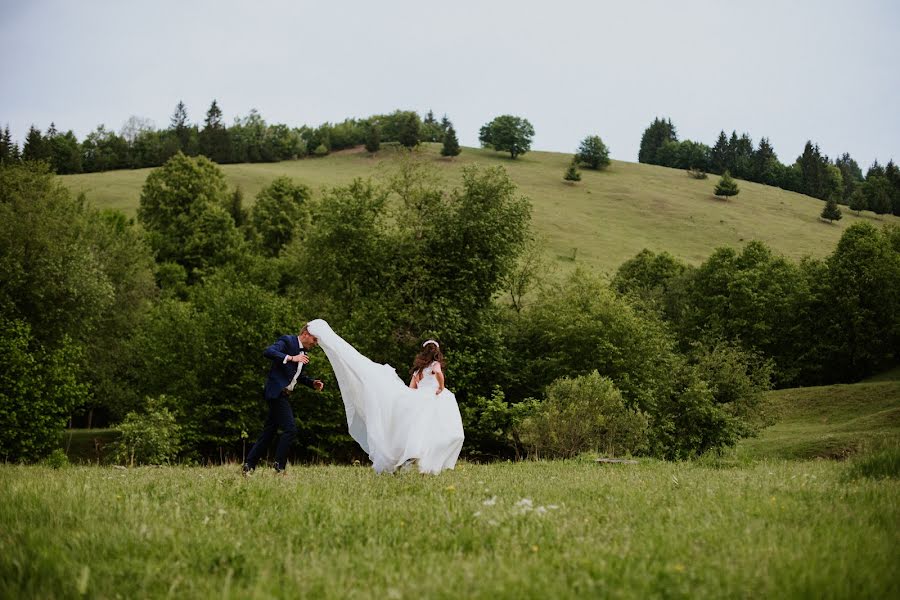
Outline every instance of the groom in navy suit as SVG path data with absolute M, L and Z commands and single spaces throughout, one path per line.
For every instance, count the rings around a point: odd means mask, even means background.
M 299 335 L 286 335 L 281 337 L 263 352 L 264 356 L 272 361 L 264 391 L 264 396 L 268 405 L 268 413 L 263 430 L 247 457 L 242 469 L 244 474 L 249 474 L 254 470 L 260 457 L 267 449 L 278 429 L 283 431 L 278 442 L 275 458 L 275 470 L 279 473 L 285 472 L 288 449 L 297 436 L 297 429 L 288 397 L 295 391 L 295 386 L 300 383 L 321 392 L 325 384 L 320 380 L 312 378 L 302 372 L 304 365 L 309 362 L 307 352 L 318 345 L 318 340 L 305 325 Z

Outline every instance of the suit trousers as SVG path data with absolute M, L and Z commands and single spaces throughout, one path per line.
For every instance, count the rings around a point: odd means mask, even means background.
M 251 469 L 256 467 L 257 462 L 267 450 L 272 440 L 276 436 L 278 429 L 282 430 L 276 449 L 275 460 L 275 468 L 279 470 L 285 469 L 287 457 L 290 446 L 296 438 L 298 433 L 292 409 L 286 395 L 282 394 L 275 398 L 267 399 L 268 407 L 268 413 L 263 430 L 247 457 L 246 463 Z

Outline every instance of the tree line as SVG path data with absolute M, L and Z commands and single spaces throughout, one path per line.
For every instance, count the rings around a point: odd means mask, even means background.
M 188 156 L 202 155 L 219 164 L 240 163 L 275 162 L 311 156 L 324 156 L 331 152 L 363 145 L 371 152 L 378 151 L 383 143 L 411 148 L 422 142 L 445 142 L 445 156 L 460 154 L 455 129 L 445 114 L 439 121 L 430 110 L 423 119 L 414 111 L 397 111 L 361 119 L 350 118 L 338 123 L 325 123 L 315 127 L 267 123 L 261 114 L 254 109 L 246 117 L 237 117 L 232 125 L 226 126 L 218 102 L 213 99 L 202 124 L 191 123 L 184 102 L 178 102 L 167 129 L 157 129 L 150 120 L 134 116 L 129 118 L 118 133 L 100 125 L 80 142 L 71 130 L 60 132 L 53 122 L 45 133 L 32 124 L 20 149 L 11 136 L 8 125 L 0 133 L 0 163 L 41 160 L 46 161 L 54 173 L 61 174 L 86 173 L 160 166 L 180 151 Z
M 859 223 L 848 229 L 830 258 L 792 263 L 754 242 L 741 251 L 721 248 L 699 267 L 688 267 L 666 254 L 644 252 L 622 266 L 612 281 L 582 271 L 557 281 L 530 226 L 531 207 L 502 168 L 468 167 L 457 182 L 445 182 L 432 161 L 415 152 L 400 152 L 380 179 L 355 181 L 314 195 L 300 182 L 280 177 L 265 185 L 249 210 L 213 161 L 178 153 L 146 177 L 136 221 L 114 211 L 98 211 L 65 190 L 44 162 L 0 165 L 0 453 L 6 460 L 35 460 L 49 452 L 70 417 L 87 414 L 130 431 L 154 423 L 178 424 L 181 459 L 240 458 L 248 433 L 258 429 L 264 413 L 261 392 L 267 365 L 260 352 L 278 335 L 297 331 L 307 319 L 322 317 L 372 360 L 397 366 L 401 377 L 424 337 L 438 338 L 446 349 L 448 381 L 461 403 L 469 457 L 567 456 L 590 448 L 679 459 L 726 447 L 771 421 L 763 393 L 772 386 L 855 381 L 894 362 L 900 342 L 900 232 Z M 295 458 L 347 460 L 359 455 L 347 433 L 342 404 L 325 357 L 314 354 L 309 370 L 331 382 L 323 394 L 301 394 L 295 401 L 301 440 Z
M 768 139 L 763 136 L 756 146 L 747 132 L 739 135 L 734 130 L 729 137 L 722 130 L 713 146 L 690 140 L 678 140 L 676 128 L 670 119 L 655 118 L 642 135 L 638 158 L 639 162 L 675 168 L 720 174 L 727 172 L 734 177 L 777 187 L 848 206 L 855 211 L 870 210 L 878 214 L 900 215 L 900 168 L 891 160 L 884 166 L 876 160 L 864 175 L 858 163 L 846 152 L 833 161 L 811 141 L 807 141 L 801 154 L 789 165 L 781 163 Z

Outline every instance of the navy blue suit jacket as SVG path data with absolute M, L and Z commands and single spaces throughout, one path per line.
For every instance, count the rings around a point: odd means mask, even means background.
M 277 398 L 283 389 L 289 385 L 296 373 L 299 363 L 291 362 L 283 363 L 285 356 L 290 355 L 296 355 L 307 350 L 300 347 L 298 336 L 294 335 L 284 335 L 264 351 L 263 355 L 271 360 L 272 364 L 266 382 L 264 394 L 267 400 Z M 314 379 L 305 374 L 306 364 L 299 376 L 297 382 L 313 388 Z

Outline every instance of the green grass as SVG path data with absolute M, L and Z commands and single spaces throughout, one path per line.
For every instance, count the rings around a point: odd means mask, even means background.
M 865 383 L 779 390 L 769 394 L 778 415 L 778 422 L 761 433 L 759 437 L 746 439 L 739 443 L 736 454 L 740 457 L 752 459 L 767 458 L 801 459 L 808 458 L 844 458 L 883 443 L 900 442 L 900 380 L 885 380 Z
M 764 185 L 740 181 L 741 193 L 727 202 L 712 196 L 717 177 L 696 181 L 680 170 L 615 160 L 606 171 L 583 171 L 583 181 L 571 186 L 561 179 L 572 155 L 546 152 L 531 152 L 512 162 L 504 153 L 467 148 L 454 160 L 440 158 L 438 144 L 427 144 L 422 148 L 451 184 L 458 185 L 460 168 L 467 164 L 503 165 L 520 189 L 533 202 L 535 228 L 547 238 L 549 256 L 558 259 L 565 271 L 575 264 L 610 272 L 645 247 L 657 252 L 667 251 L 694 265 L 703 261 L 715 247 L 740 245 L 756 238 L 794 260 L 806 256 L 823 257 L 831 252 L 844 229 L 856 221 L 900 222 L 895 216 L 876 217 L 867 211 L 858 216 L 844 209 L 844 219 L 832 225 L 818 219 L 824 203 L 816 199 Z M 327 157 L 268 164 L 226 165 L 222 167 L 231 186 L 241 185 L 249 205 L 264 185 L 279 175 L 287 175 L 316 189 L 349 183 L 353 178 L 377 176 L 392 153 L 383 152 L 373 158 L 361 149 L 339 152 Z M 149 169 L 61 177 L 64 184 L 77 193 L 83 191 L 94 205 L 119 209 L 132 216 L 136 213 L 140 192 Z
M 465 465 L 436 477 L 411 473 L 377 476 L 367 467 L 316 466 L 293 468 L 284 479 L 263 471 L 244 481 L 235 467 L 119 469 L 92 467 L 54 469 L 0 465 L 0 597 L 31 598 L 117 597 L 238 598 L 655 598 L 797 597 L 816 598 L 886 598 L 900 595 L 900 573 L 897 569 L 900 523 L 900 483 L 897 479 L 843 481 L 844 464 L 827 461 L 765 461 L 734 469 L 710 468 L 697 464 L 648 461 L 638 465 L 600 465 L 587 461 Z

